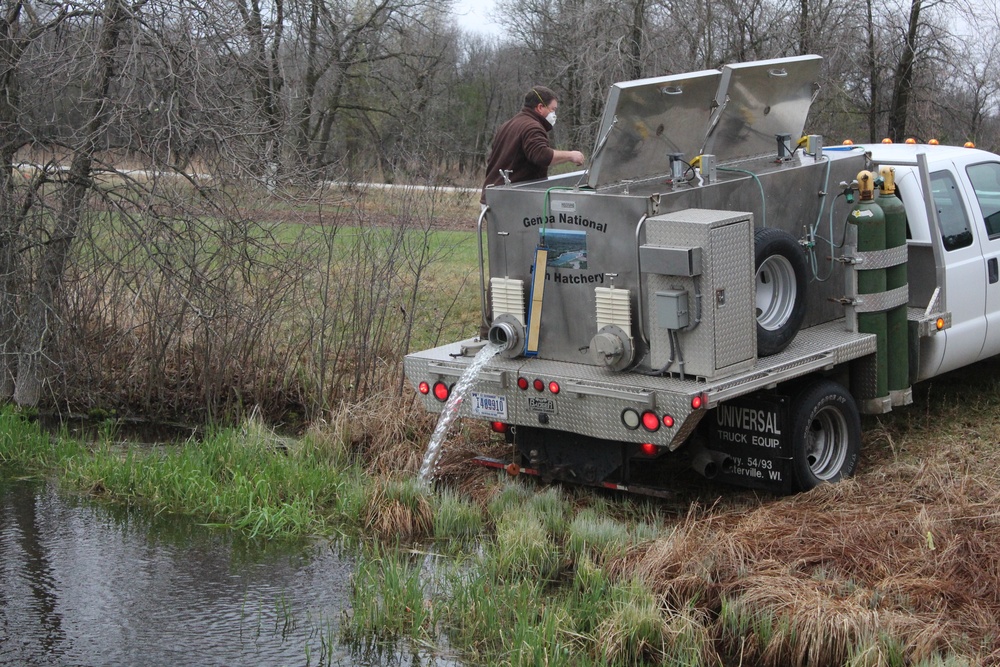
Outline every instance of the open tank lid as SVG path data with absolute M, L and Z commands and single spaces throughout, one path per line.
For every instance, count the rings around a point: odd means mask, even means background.
M 702 152 L 716 155 L 718 161 L 723 162 L 743 158 L 777 153 L 777 134 L 789 134 L 792 150 L 802 134 L 809 109 L 819 87 L 818 81 L 822 58 L 816 54 L 738 64 L 726 65 L 722 70 L 721 80 L 715 100 L 716 110 L 712 122 L 712 127 Z
M 777 153 L 777 134 L 789 134 L 792 149 L 801 136 L 809 109 L 817 91 L 821 57 L 816 54 L 727 65 L 720 70 L 711 70 L 617 83 L 610 89 L 587 178 L 588 186 L 596 188 L 629 180 L 642 180 L 670 173 L 670 153 L 681 153 L 685 162 L 702 153 L 712 153 L 721 162 Z
M 699 153 L 711 120 L 713 105 L 722 73 L 718 70 L 705 70 L 698 72 L 643 79 L 613 84 L 609 93 L 588 176 L 588 186 L 595 188 L 627 180 L 639 180 L 669 173 L 669 153 L 682 153 L 685 160 L 690 160 Z

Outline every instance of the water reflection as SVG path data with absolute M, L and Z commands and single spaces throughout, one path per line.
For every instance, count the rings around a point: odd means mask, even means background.
M 348 606 L 353 560 L 327 545 L 281 545 L 241 540 L 226 532 L 198 526 L 187 519 L 162 515 L 150 518 L 139 512 L 98 506 L 60 495 L 51 484 L 0 478 L 0 665 L 385 665 L 443 665 L 447 663 L 411 653 L 377 654 L 336 644 L 343 612 Z

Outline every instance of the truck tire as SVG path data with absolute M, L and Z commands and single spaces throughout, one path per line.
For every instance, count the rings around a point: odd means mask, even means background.
M 773 228 L 760 228 L 755 233 L 755 312 L 757 323 L 757 355 L 761 357 L 773 355 L 784 350 L 798 332 L 805 315 L 805 298 L 807 275 L 806 257 L 794 236 L 785 231 Z
M 841 385 L 828 379 L 821 379 L 808 384 L 794 401 L 791 412 L 793 466 L 796 488 L 801 491 L 807 491 L 825 482 L 836 482 L 853 474 L 857 465 L 860 449 L 861 432 L 859 412 L 853 396 Z

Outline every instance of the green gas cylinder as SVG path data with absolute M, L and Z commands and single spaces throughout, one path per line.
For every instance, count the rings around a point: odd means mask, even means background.
M 905 303 L 887 310 L 887 328 L 888 350 L 887 360 L 888 388 L 890 392 L 906 390 L 909 386 L 907 308 Z M 875 202 L 882 208 L 885 220 L 885 248 L 890 249 L 906 245 L 906 212 L 901 200 L 897 197 L 894 181 L 894 169 L 884 165 L 879 172 L 883 182 Z M 886 290 L 892 290 L 904 287 L 907 283 L 907 265 L 904 263 L 886 268 Z
M 859 188 L 859 200 L 851 210 L 848 216 L 848 223 L 857 226 L 857 249 L 860 253 L 884 250 L 886 246 L 886 226 L 884 213 L 874 198 L 874 175 L 868 171 L 861 171 L 857 177 Z M 875 392 L 878 398 L 888 396 L 888 369 L 886 361 L 888 353 L 887 322 L 887 313 L 883 312 L 860 312 L 857 316 L 859 332 L 876 334 L 877 349 L 876 358 L 877 371 Z M 886 269 L 865 269 L 862 263 L 857 271 L 858 294 L 863 299 L 863 295 L 882 293 L 886 291 Z

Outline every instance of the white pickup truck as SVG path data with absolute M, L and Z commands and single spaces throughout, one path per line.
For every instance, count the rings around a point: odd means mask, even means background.
M 826 147 L 818 135 L 803 135 L 806 113 L 815 94 L 820 58 L 805 55 L 617 84 L 611 89 L 589 169 L 541 181 L 491 187 L 479 222 L 483 321 L 489 328 L 488 342 L 476 337 L 406 356 L 405 372 L 429 410 L 440 411 L 459 389 L 468 389 L 459 408 L 461 416 L 489 421 L 511 446 L 511 469 L 555 479 L 655 494 L 669 493 L 676 473 L 692 468 L 706 477 L 782 493 L 808 489 L 853 474 L 858 461 L 862 413 L 882 413 L 912 401 L 912 384 L 1000 352 L 1000 156 L 969 148 L 909 144 Z M 457 385 L 478 354 L 493 355 L 475 377 Z

